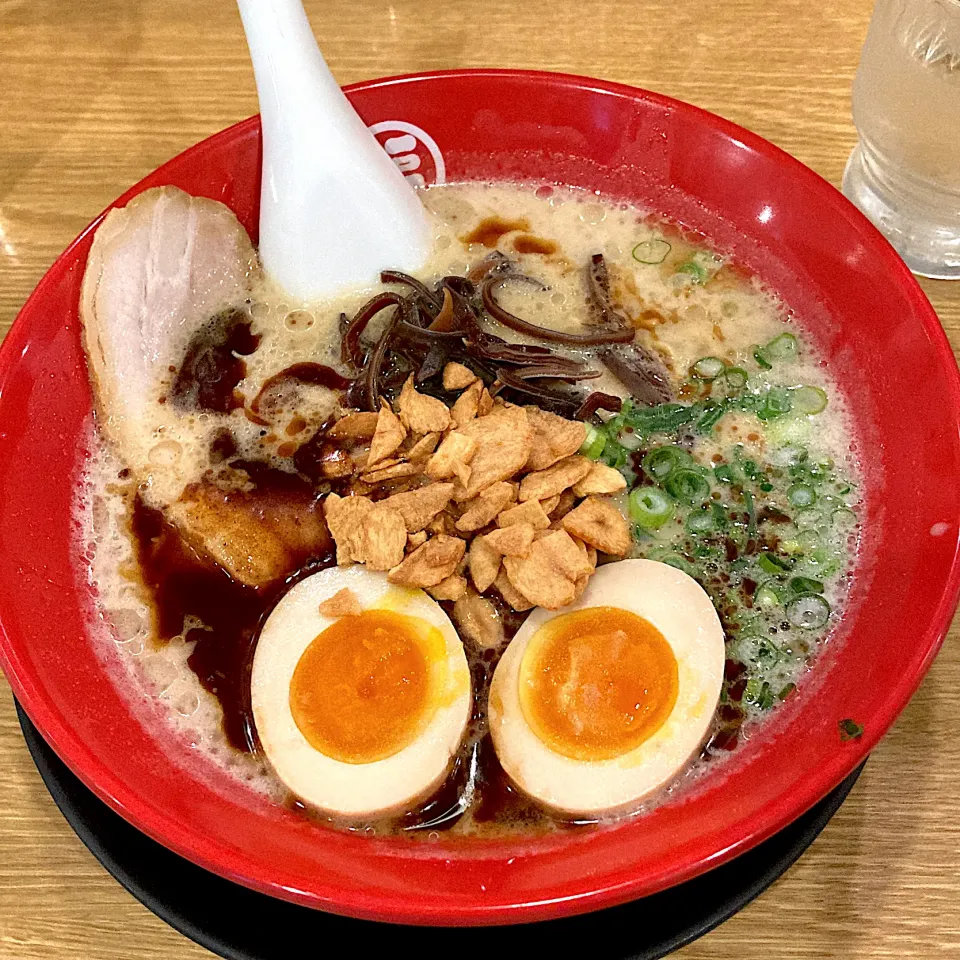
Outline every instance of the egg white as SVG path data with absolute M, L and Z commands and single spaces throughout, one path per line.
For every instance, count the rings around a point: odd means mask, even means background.
M 362 818 L 408 809 L 441 784 L 459 747 L 471 710 L 471 687 L 469 670 L 463 648 L 455 629 L 441 607 L 423 591 L 397 587 L 387 582 L 386 575 L 356 566 L 327 568 L 302 580 L 283 597 L 264 624 L 255 654 L 251 682 L 253 716 L 263 749 L 276 774 L 297 797 L 322 810 L 345 817 Z M 426 621 L 442 633 L 446 655 L 445 688 L 441 693 L 436 711 L 412 742 L 388 758 L 368 763 L 348 763 L 326 756 L 309 743 L 295 722 L 290 705 L 290 685 L 298 663 L 313 640 L 335 621 L 320 614 L 319 604 L 344 588 L 350 588 L 363 609 L 387 609 Z
M 719 699 L 725 661 L 724 634 L 717 614 L 707 594 L 691 577 L 670 565 L 648 560 L 625 560 L 600 566 L 578 601 L 558 611 L 535 610 L 520 628 L 497 666 L 491 688 L 489 704 L 490 729 L 498 758 L 506 773 L 526 793 L 550 807 L 571 815 L 592 816 L 629 808 L 679 773 L 704 741 Z M 616 607 L 642 616 L 660 631 L 672 650 L 678 664 L 678 691 L 675 706 L 662 726 L 638 747 L 616 758 L 599 761 L 577 761 L 554 751 L 536 735 L 525 720 L 520 701 L 520 667 L 529 644 L 538 630 L 554 617 L 596 606 Z

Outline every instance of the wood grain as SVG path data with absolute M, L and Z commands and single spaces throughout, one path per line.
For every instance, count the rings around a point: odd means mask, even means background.
M 872 6 L 869 1 L 733 0 L 718 5 L 695 0 L 527 0 L 523 4 L 491 0 L 479 7 L 423 0 L 315 2 L 306 5 L 335 74 L 342 83 L 394 73 L 461 66 L 531 67 L 588 74 L 654 89 L 701 105 L 750 128 L 795 155 L 836 185 L 856 136 L 850 120 L 850 86 Z M 25 298 L 60 251 L 103 206 L 150 170 L 188 145 L 256 111 L 255 91 L 236 8 L 224 0 L 0 0 L 0 332 L 5 332 Z M 960 652 L 956 625 L 922 688 L 874 755 L 847 803 L 797 866 L 743 913 L 678 954 L 684 960 L 960 957 L 960 753 L 956 735 L 960 704 Z M 112 960 L 210 957 L 144 909 L 109 877 L 69 829 L 44 789 L 20 737 L 9 690 L 0 679 L 0 960 Z M 960 284 L 923 282 L 954 345 L 960 348 Z

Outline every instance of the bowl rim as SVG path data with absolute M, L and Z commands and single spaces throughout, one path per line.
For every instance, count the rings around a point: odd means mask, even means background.
M 242 874 L 218 857 L 218 847 L 199 835 L 185 837 L 163 808 L 125 785 L 63 720 L 55 706 L 45 699 L 0 619 L 0 663 L 14 693 L 46 741 L 92 791 L 142 832 L 205 868 L 244 885 L 303 904 L 355 916 L 406 923 L 457 924 L 506 923 L 553 918 L 613 905 L 674 885 L 729 860 L 773 835 L 816 803 L 862 762 L 908 703 L 940 649 L 960 597 L 960 544 L 956 546 L 943 592 L 919 643 L 926 651 L 922 659 L 889 689 L 874 720 L 862 735 L 801 780 L 803 788 L 768 805 L 766 817 L 736 841 L 691 865 L 663 869 L 659 883 L 626 880 L 599 887 L 594 883 L 577 896 L 512 903 L 484 904 L 435 910 L 397 894 L 358 892 L 346 899 L 333 890 L 327 898 L 286 888 L 265 875 Z M 510 80 L 648 102 L 697 117 L 698 122 L 776 161 L 794 177 L 813 185 L 827 207 L 859 222 L 859 228 L 874 237 L 874 250 L 916 311 L 950 385 L 944 404 L 960 422 L 960 373 L 949 342 L 933 308 L 916 279 L 880 232 L 828 181 L 777 146 L 733 122 L 694 105 L 638 87 L 559 72 L 476 68 L 417 72 L 375 79 L 344 86 L 346 94 L 423 81 L 477 77 Z M 260 123 L 256 115 L 219 131 L 181 152 L 148 174 L 101 211 L 49 267 L 19 312 L 0 349 L 0 392 L 20 356 L 14 349 L 14 336 L 28 321 L 27 315 L 58 279 L 58 267 L 74 258 L 74 251 L 97 228 L 109 210 L 123 205 L 142 190 L 143 179 L 161 177 L 166 169 L 208 149 L 209 141 L 245 137 Z

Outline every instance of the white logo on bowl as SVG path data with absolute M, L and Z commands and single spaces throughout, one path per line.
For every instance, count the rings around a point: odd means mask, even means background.
M 388 120 L 373 124 L 369 128 L 394 162 L 413 186 L 420 187 L 445 184 L 446 174 L 443 156 L 435 140 L 421 128 L 405 121 Z

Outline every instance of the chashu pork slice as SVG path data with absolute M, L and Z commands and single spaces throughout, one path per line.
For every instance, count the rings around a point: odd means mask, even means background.
M 169 455 L 172 438 L 191 435 L 179 422 L 190 410 L 162 399 L 171 395 L 175 371 L 181 367 L 192 339 L 217 316 L 244 305 L 258 263 L 251 241 L 233 213 L 221 203 L 191 196 L 172 186 L 145 191 L 123 208 L 111 211 L 97 230 L 88 258 L 81 297 L 83 336 L 102 434 L 114 445 L 121 460 L 132 472 L 151 506 L 158 507 L 197 556 L 218 566 L 238 582 L 258 588 L 278 581 L 310 557 L 322 555 L 332 544 L 313 488 L 292 476 L 283 488 L 258 487 L 253 491 L 221 489 L 193 474 L 197 466 Z
M 173 186 L 145 190 L 122 208 L 111 210 L 96 231 L 83 280 L 80 309 L 84 344 L 102 432 L 116 447 L 121 459 L 137 474 L 144 469 L 154 427 L 162 421 L 160 401 L 170 383 L 170 368 L 180 365 L 191 337 L 219 312 L 244 303 L 258 260 L 247 233 L 229 208 L 211 199 L 193 197 Z

